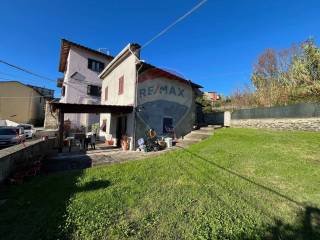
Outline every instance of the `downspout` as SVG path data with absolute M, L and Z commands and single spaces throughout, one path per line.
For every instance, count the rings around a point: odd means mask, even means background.
M 135 146 L 136 142 L 136 127 L 137 109 L 138 102 L 137 98 L 138 88 L 138 84 L 139 72 L 143 65 L 141 64 L 141 65 L 137 71 L 137 69 L 136 67 L 138 63 L 142 63 L 144 62 L 138 58 L 136 54 L 134 54 L 138 51 L 140 51 L 140 49 L 135 51 L 135 53 L 134 52 L 133 53 L 131 49 L 129 46 L 129 51 L 135 56 L 137 61 L 135 64 L 136 74 L 135 79 L 134 96 L 134 100 L 133 117 L 133 139 L 132 137 L 133 145 L 133 149 L 134 149 L 137 147 Z M 140 56 L 140 52 L 139 52 L 138 53 Z

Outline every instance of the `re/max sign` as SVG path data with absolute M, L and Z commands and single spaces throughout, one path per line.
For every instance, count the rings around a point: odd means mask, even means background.
M 184 97 L 184 89 L 177 87 L 165 85 L 159 85 L 155 86 L 151 86 L 139 89 L 139 94 L 140 98 L 141 98 L 158 94 L 163 95 L 171 95 L 175 96 Z

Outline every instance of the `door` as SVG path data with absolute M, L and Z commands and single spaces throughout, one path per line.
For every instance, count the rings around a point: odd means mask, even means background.
M 163 120 L 163 134 L 173 133 L 174 129 L 173 128 L 173 119 L 170 117 L 164 117 Z
M 121 145 L 121 140 L 122 136 L 126 134 L 127 122 L 127 116 L 120 116 L 122 117 L 118 117 L 117 120 L 116 134 L 117 142 L 117 146 L 120 147 Z

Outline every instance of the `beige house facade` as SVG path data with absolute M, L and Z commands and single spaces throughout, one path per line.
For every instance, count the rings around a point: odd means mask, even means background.
M 19 123 L 25 123 L 32 124 L 36 126 L 42 126 L 44 120 L 46 99 L 53 98 L 54 91 L 49 89 L 27 85 L 17 81 L 8 81 L 6 82 L 0 82 L 0 119 L 4 119 L 13 121 Z

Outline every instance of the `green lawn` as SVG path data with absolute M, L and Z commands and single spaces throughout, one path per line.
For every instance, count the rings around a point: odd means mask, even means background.
M 0 206 L 0 239 L 168 239 L 320 239 L 320 134 L 303 132 L 279 132 L 263 130 L 241 129 L 220 129 L 210 138 L 189 148 L 167 153 L 159 157 L 122 164 L 56 174 L 45 177 L 37 177 L 22 185 L 9 187 L 5 193 L 6 203 Z

